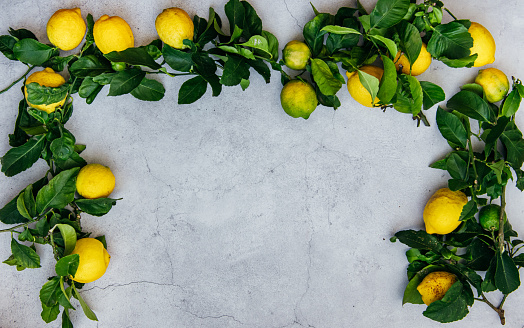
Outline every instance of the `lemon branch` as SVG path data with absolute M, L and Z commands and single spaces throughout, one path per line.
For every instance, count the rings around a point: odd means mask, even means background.
M 28 70 L 19 78 L 13 82 L 6 88 L 0 91 L 0 95 L 1 94 L 7 91 L 15 85 L 20 81 L 26 77 L 36 66 L 29 66 Z
M 501 201 L 501 207 L 499 217 L 499 221 L 498 242 L 498 248 L 502 254 L 503 250 L 504 252 L 504 218 L 505 208 L 506 204 L 505 197 L 506 186 L 504 185 L 502 189 L 502 193 L 500 197 Z
M 497 307 L 490 302 L 483 293 L 481 294 L 482 298 L 475 298 L 476 300 L 481 301 L 485 303 L 495 311 L 499 316 L 501 323 L 501 325 L 505 325 L 505 320 L 504 311 L 502 308 L 503 305 L 507 296 L 508 295 L 504 295 L 499 307 Z

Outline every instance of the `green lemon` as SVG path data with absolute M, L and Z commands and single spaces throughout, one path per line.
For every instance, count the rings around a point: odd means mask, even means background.
M 310 114 L 314 111 L 318 104 L 318 102 L 315 91 L 312 85 L 306 82 L 297 79 L 286 83 L 281 92 L 280 99 L 281 97 L 281 104 L 285 112 L 289 115 L 295 118 L 301 117 L 305 119 L 309 118 Z
M 297 70 L 301 70 L 305 69 L 308 62 L 311 56 L 311 52 L 308 46 L 303 42 L 294 40 L 287 43 L 283 50 L 283 59 L 286 66 L 292 69 Z
M 495 231 L 499 230 L 499 222 L 501 207 L 495 204 L 491 204 L 481 208 L 479 212 L 479 221 L 481 225 L 484 229 L 489 231 L 491 230 Z M 506 220 L 506 216 L 504 213 L 504 220 Z

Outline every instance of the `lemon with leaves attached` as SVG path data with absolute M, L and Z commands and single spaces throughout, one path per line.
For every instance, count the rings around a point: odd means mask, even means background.
M 496 68 L 486 68 L 488 69 L 479 70 L 478 74 L 474 82 L 482 86 L 486 100 L 491 103 L 497 102 L 501 100 L 505 97 L 509 90 L 509 81 L 506 75 L 501 71 Z
M 295 118 L 301 117 L 305 119 L 308 119 L 311 113 L 316 109 L 318 102 L 314 88 L 307 82 L 296 79 L 297 80 L 292 80 L 285 84 L 281 92 L 280 98 L 282 107 L 287 114 Z
M 373 107 L 373 102 L 370 94 L 361 82 L 358 71 L 351 72 L 345 72 L 348 78 L 347 85 L 348 90 L 351 96 L 358 102 L 363 105 L 367 107 Z M 380 80 L 383 74 L 383 69 L 379 67 L 370 65 L 366 65 L 358 68 L 363 72 L 371 75 L 375 77 Z M 377 97 L 374 101 L 376 103 L 379 101 Z
M 95 23 L 93 29 L 93 35 L 95 43 L 102 53 L 106 54 L 113 51 L 122 51 L 128 48 L 134 47 L 134 37 L 131 29 L 128 23 L 120 17 L 114 16 L 102 15 Z
M 54 72 L 53 68 L 45 68 L 44 70 L 31 74 L 25 81 L 24 93 L 27 101 L 28 95 L 27 90 L 27 86 L 31 83 L 35 82 L 42 86 L 55 88 L 60 86 L 65 83 L 65 79 L 59 74 Z M 43 104 L 37 105 L 31 104 L 28 100 L 28 105 L 36 109 L 51 113 L 55 111 L 56 107 L 62 106 L 65 102 L 66 98 L 65 96 L 61 101 L 55 103 L 47 104 Z
M 81 11 L 78 7 L 73 9 L 61 9 L 55 12 L 48 21 L 46 29 L 48 38 L 52 44 L 65 51 L 71 50 L 77 47 L 83 39 L 86 32 L 86 25 L 81 15 Z
M 428 274 L 417 287 L 418 292 L 421 294 L 423 302 L 427 305 L 429 305 L 435 301 L 441 300 L 452 285 L 457 281 L 457 277 L 453 274 L 448 272 L 442 271 L 436 271 Z
M 427 233 L 432 234 L 449 234 L 461 224 L 460 217 L 463 207 L 468 201 L 467 197 L 462 191 L 453 191 L 447 188 L 444 188 L 437 190 L 427 202 L 423 212 L 423 217 Z
M 189 47 L 183 44 L 183 39 L 193 40 L 194 30 L 194 26 L 193 22 L 187 13 L 182 9 L 174 7 L 165 9 L 158 15 L 155 21 L 155 26 L 160 39 L 165 43 L 174 48 L 180 49 Z
M 102 242 L 94 238 L 84 238 L 78 240 L 74 249 L 71 254 L 79 254 L 79 265 L 75 275 L 72 279 L 80 283 L 90 283 L 102 277 L 108 266 L 111 258 L 104 246 Z
M 479 214 L 479 222 L 484 229 L 489 231 L 491 230 L 495 231 L 499 230 L 500 223 L 500 219 L 501 207 L 495 204 L 491 204 L 485 206 L 480 209 Z M 506 219 L 506 215 L 504 212 L 504 220 Z
M 404 54 L 399 51 L 396 56 L 394 61 L 396 66 L 397 70 L 402 66 L 402 73 L 414 76 L 417 76 L 425 72 L 429 67 L 432 61 L 431 54 L 427 50 L 426 44 L 422 43 L 422 46 L 419 55 L 411 67 L 411 72 L 410 69 L 410 63 L 408 59 L 405 54 Z
M 291 69 L 297 70 L 301 70 L 305 69 L 308 62 L 311 56 L 311 52 L 308 46 L 303 42 L 294 40 L 287 43 L 282 52 L 284 64 Z
M 88 164 L 80 170 L 76 180 L 76 190 L 82 197 L 90 199 L 100 198 L 109 196 L 114 189 L 115 185 L 115 177 L 109 168 L 100 164 Z
M 477 54 L 478 56 L 474 62 L 473 67 L 481 67 L 494 62 L 495 58 L 496 45 L 493 37 L 489 31 L 483 26 L 475 22 L 471 22 L 471 25 L 468 31 L 473 39 L 473 45 L 470 49 L 471 55 Z

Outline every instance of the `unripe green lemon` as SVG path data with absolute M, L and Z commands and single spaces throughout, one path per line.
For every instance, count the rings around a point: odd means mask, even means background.
M 316 109 L 318 102 L 315 91 L 312 85 L 297 79 L 289 82 L 282 89 L 280 97 L 281 99 L 281 104 L 285 112 L 289 115 L 295 118 L 301 117 L 305 119 L 308 119 L 311 113 Z
M 294 40 L 287 43 L 283 50 L 283 59 L 286 66 L 292 69 L 297 70 L 301 70 L 305 69 L 308 62 L 311 56 L 311 52 L 308 46 L 303 42 Z

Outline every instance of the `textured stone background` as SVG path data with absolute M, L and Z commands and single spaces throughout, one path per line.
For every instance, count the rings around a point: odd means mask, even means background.
M 442 325 L 421 316 L 425 306 L 401 305 L 406 279 L 405 246 L 388 240 L 398 230 L 423 228 L 422 208 L 434 190 L 447 185 L 447 173 L 427 167 L 450 149 L 435 127 L 435 107 L 426 114 L 433 126 L 417 128 L 409 116 L 394 111 L 362 108 L 341 89 L 342 107 L 336 111 L 320 106 L 308 120 L 292 119 L 282 111 L 279 101 L 281 86 L 277 73 L 269 85 L 253 72 L 250 87 L 243 93 L 239 87 L 225 88 L 219 98 L 212 98 L 209 92 L 194 105 L 176 105 L 177 91 L 185 79 L 158 77 L 168 90 L 164 99 L 157 103 L 140 102 L 131 96 L 106 97 L 107 87 L 91 106 L 75 96 L 75 112 L 67 127 L 87 149 L 82 155 L 89 162 L 98 162 L 110 166 L 118 179 L 112 198 L 123 198 L 109 214 L 101 218 L 83 216 L 84 229 L 106 237 L 112 260 L 104 277 L 84 287 L 83 296 L 99 317 L 99 323 L 88 321 L 79 308 L 72 316 L 76 327 L 294 327 L 438 327 Z M 8 27 L 30 29 L 44 42 L 46 20 L 59 8 L 81 7 L 83 16 L 119 15 L 131 23 L 137 46 L 155 40 L 154 18 L 166 7 L 177 6 L 205 18 L 211 5 L 224 18 L 224 0 L 188 1 L 65 1 L 43 1 L 30 0 L 0 2 L 0 34 L 6 34 Z M 524 4 L 518 0 L 445 1 L 458 18 L 471 18 L 489 29 L 497 41 L 496 66 L 510 76 L 524 78 L 524 64 L 521 59 Z M 4 264 L 0 265 L 0 328 L 46 327 L 40 318 L 39 288 L 53 272 L 54 262 L 49 247 L 37 247 L 42 259 L 42 269 L 19 272 Z M 250 0 L 264 22 L 264 28 L 275 34 L 282 45 L 301 36 L 303 26 L 314 16 L 308 0 Z M 436 61 L 419 79 L 435 82 L 445 89 L 448 100 L 461 84 L 473 81 L 478 69 L 452 69 Z M 7 134 L 12 132 L 21 95 L 18 86 L 0 96 L 0 155 L 9 150 Z M 41 177 L 47 168 L 42 161 L 29 170 L 13 178 L 0 177 L 0 204 L 5 204 L 25 186 Z M 498 317 L 485 304 L 475 304 L 467 318 L 446 327 L 498 327 Z M 511 294 L 506 303 L 507 327 L 524 326 L 524 289 Z M 523 196 L 513 185 L 508 191 L 508 215 L 517 231 L 524 233 Z M 26 67 L 0 57 L 1 89 L 21 75 Z M 340 6 L 353 6 L 355 1 L 313 1 L 318 11 L 335 13 Z M 10 256 L 8 233 L 0 235 L 0 261 Z M 518 125 L 524 126 L 523 113 L 518 113 Z M 375 0 L 361 1 L 370 10 Z M 60 327 L 56 322 L 47 327 Z

